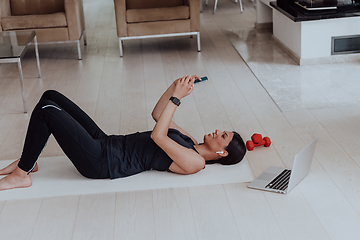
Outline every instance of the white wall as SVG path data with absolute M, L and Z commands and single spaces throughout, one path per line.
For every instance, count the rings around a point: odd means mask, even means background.
M 272 8 L 270 5 L 270 1 L 274 1 L 272 0 L 256 0 L 256 6 L 257 18 L 257 22 L 258 24 L 267 23 L 271 23 L 272 21 Z
M 295 22 L 290 19 L 275 9 L 274 8 L 273 15 L 273 34 L 275 37 L 295 54 L 300 58 L 302 53 L 301 36 L 301 30 L 302 30 L 300 22 Z
M 305 58 L 326 57 L 331 56 L 331 37 L 337 36 L 341 36 L 360 35 L 360 17 L 351 17 L 349 18 L 328 19 L 326 20 L 310 21 L 302 22 L 301 35 L 301 58 Z

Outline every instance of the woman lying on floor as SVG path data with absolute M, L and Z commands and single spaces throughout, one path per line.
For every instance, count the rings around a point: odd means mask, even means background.
M 192 92 L 196 76 L 187 75 L 174 81 L 161 97 L 153 110 L 152 115 L 157 123 L 152 131 L 123 135 L 107 135 L 94 123 L 92 119 L 73 102 L 58 92 L 51 90 L 45 92 L 32 112 L 21 158 L 0 171 L 0 175 L 8 175 L 0 180 L 0 190 L 28 187 L 33 184 L 29 173 L 38 171 L 37 160 L 48 140 L 49 136 L 53 134 L 57 142 L 79 172 L 87 178 L 98 179 L 108 178 L 113 179 L 132 175 L 152 169 L 183 174 L 193 174 L 203 169 L 206 163 L 218 163 L 226 165 L 236 164 L 242 160 L 246 151 L 245 144 L 238 133 L 226 131 L 222 132 L 217 130 L 213 133 L 204 136 L 204 143 L 200 144 L 186 132 L 174 123 L 172 119 L 176 109 L 180 105 L 180 100 Z

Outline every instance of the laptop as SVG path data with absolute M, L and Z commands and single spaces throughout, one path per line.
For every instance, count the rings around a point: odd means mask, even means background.
M 287 169 L 280 167 L 271 166 L 257 178 L 250 183 L 247 187 L 261 190 L 270 191 L 285 194 L 289 192 L 300 182 L 307 176 L 310 170 L 311 165 L 316 145 L 317 138 L 296 155 L 294 161 L 293 165 L 292 170 Z

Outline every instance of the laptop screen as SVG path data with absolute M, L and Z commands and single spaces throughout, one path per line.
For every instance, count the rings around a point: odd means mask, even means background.
M 316 145 L 317 141 L 317 139 L 316 139 L 311 142 L 311 143 L 295 156 L 295 157 L 291 173 L 290 180 L 288 188 L 288 192 L 293 188 L 303 179 L 307 176 L 310 170 L 311 165 Z

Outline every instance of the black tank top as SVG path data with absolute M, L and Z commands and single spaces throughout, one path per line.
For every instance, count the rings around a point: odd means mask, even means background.
M 109 168 L 110 178 L 112 179 L 130 176 L 144 171 L 153 169 L 160 171 L 167 171 L 173 161 L 150 137 L 151 131 L 137 133 L 126 135 L 111 135 L 106 138 L 104 142 L 105 155 L 107 159 Z M 192 149 L 196 151 L 194 147 L 194 142 L 187 136 L 174 129 L 168 129 L 168 137 L 184 147 Z

